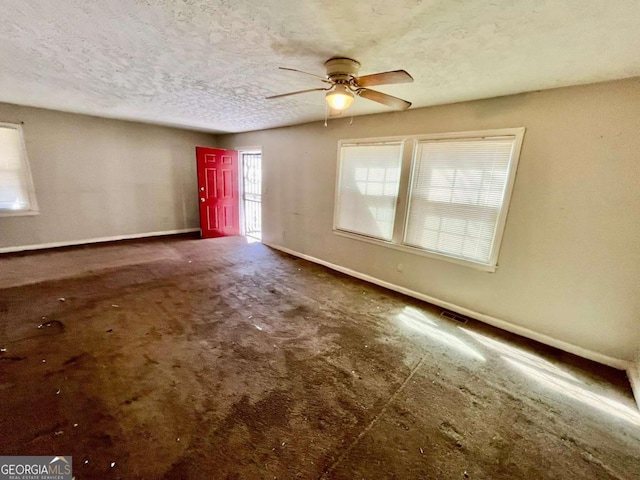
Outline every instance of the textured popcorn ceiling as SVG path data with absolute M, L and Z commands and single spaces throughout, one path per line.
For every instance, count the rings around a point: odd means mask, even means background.
M 251 0 L 0 0 L 0 101 L 110 117 L 197 128 L 212 131 L 238 132 L 319 120 L 324 116 L 323 91 L 269 101 L 263 97 L 322 85 L 311 77 L 276 69 L 281 65 L 323 74 L 323 61 L 334 55 L 349 56 L 362 62 L 361 74 L 403 68 L 412 74 L 416 83 L 378 88 L 388 93 L 405 98 L 418 107 L 640 75 L 640 0 L 457 0 L 364 0 L 277 0 L 262 2 Z M 360 98 L 349 111 L 356 115 L 386 111 L 385 107 Z

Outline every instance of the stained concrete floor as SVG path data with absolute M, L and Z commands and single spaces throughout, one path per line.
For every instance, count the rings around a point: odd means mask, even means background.
M 624 374 L 472 321 L 462 324 L 440 316 L 441 310 L 256 244 L 247 244 L 240 238 L 200 240 L 182 237 L 91 246 L 0 257 L 0 349 L 0 442 L 0 455 L 72 455 L 76 479 L 640 479 L 640 418 Z

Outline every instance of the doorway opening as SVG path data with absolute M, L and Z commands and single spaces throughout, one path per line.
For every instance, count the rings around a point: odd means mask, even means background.
M 262 231 L 261 227 L 262 221 L 261 196 L 262 189 L 261 186 L 262 175 L 261 168 L 261 151 L 240 151 L 243 175 L 242 194 L 243 201 L 244 233 L 249 240 L 262 241 Z

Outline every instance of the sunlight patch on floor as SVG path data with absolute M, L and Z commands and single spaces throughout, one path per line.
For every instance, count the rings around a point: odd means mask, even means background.
M 462 331 L 484 345 L 502 354 L 520 361 L 524 363 L 559 376 L 576 381 L 580 381 L 575 376 L 537 355 L 488 337 L 463 327 L 457 327 Z
M 557 392 L 573 398 L 590 406 L 640 426 L 640 412 L 634 410 L 603 395 L 597 394 L 579 385 L 557 377 L 533 367 L 522 363 L 517 360 L 503 356 L 504 360 L 533 379 L 547 387 Z
M 417 332 L 427 336 L 432 339 L 451 347 L 461 353 L 481 361 L 485 361 L 485 358 L 475 349 L 471 347 L 454 335 L 443 331 L 438 327 L 437 323 L 416 309 L 410 307 L 406 307 L 396 316 L 403 326 Z

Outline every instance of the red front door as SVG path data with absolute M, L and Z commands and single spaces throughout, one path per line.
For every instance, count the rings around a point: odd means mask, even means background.
M 200 147 L 196 147 L 199 201 L 200 211 L 201 238 L 205 238 L 240 235 L 239 202 L 238 157 L 237 151 Z

